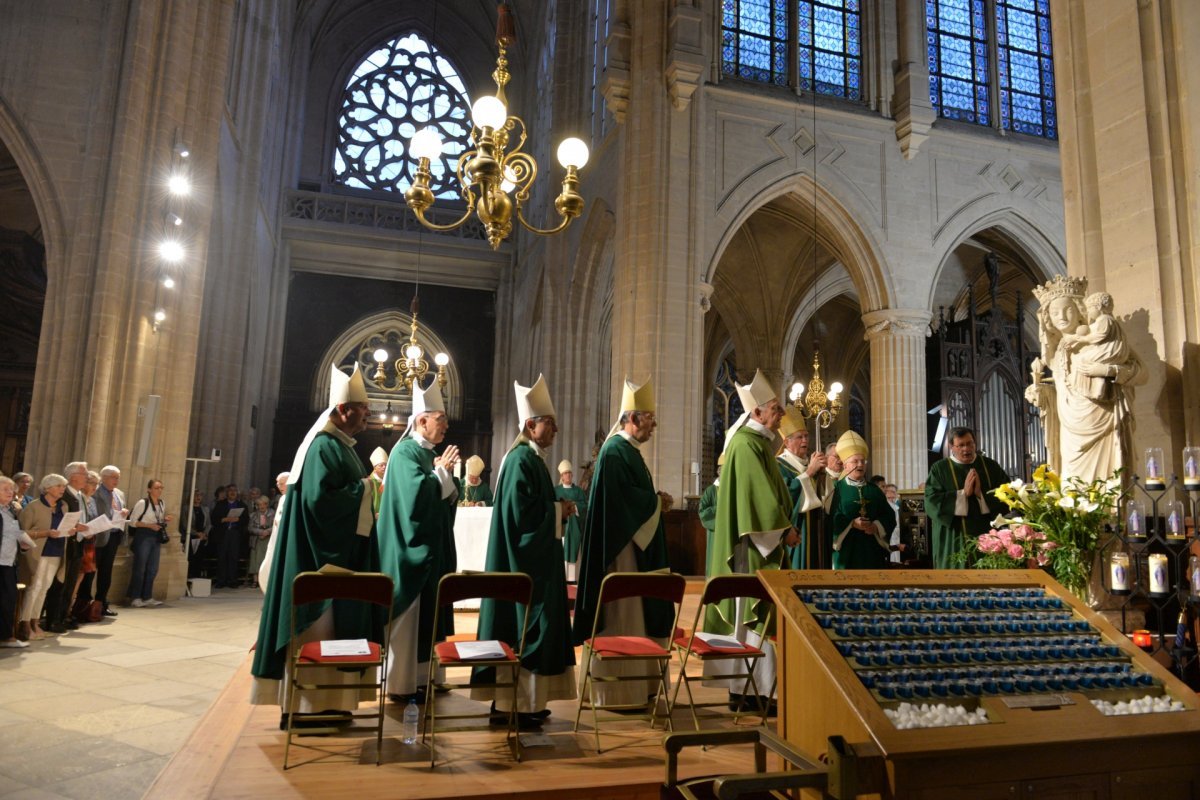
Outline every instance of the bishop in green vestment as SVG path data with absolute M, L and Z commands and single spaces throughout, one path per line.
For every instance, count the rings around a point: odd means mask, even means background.
M 354 449 L 353 435 L 364 429 L 369 411 L 365 387 L 357 368 L 350 378 L 335 367 L 332 372 L 330 407 L 314 424 L 297 451 L 277 515 L 281 520 L 264 559 L 264 598 L 251 673 L 256 677 L 252 692 L 252 703 L 287 706 L 284 678 L 290 631 L 292 580 L 301 572 L 318 570 L 327 564 L 355 571 L 376 571 L 378 567 L 368 473 Z M 326 601 L 297 608 L 296 623 L 299 644 L 324 639 L 381 638 L 382 620 L 361 602 Z M 359 701 L 374 699 L 357 691 L 333 689 L 303 694 L 297 711 L 306 712 L 332 709 L 353 710 Z M 336 683 L 358 680 L 333 669 L 310 672 L 313 682 Z
M 593 635 L 593 626 L 598 636 L 647 636 L 668 643 L 675 617 L 674 605 L 668 602 L 629 597 L 598 608 L 601 583 L 609 572 L 648 572 L 669 570 L 662 512 L 672 504 L 670 497 L 656 491 L 640 449 L 650 439 L 656 427 L 654 392 L 649 380 L 637 387 L 626 379 L 617 423 L 599 452 L 590 486 L 582 547 L 579 560 L 579 578 L 573 625 L 576 643 L 582 643 Z M 603 706 L 645 706 L 658 688 L 653 681 L 593 682 L 588 698 Z M 600 677 L 654 674 L 654 663 L 633 660 L 592 665 L 592 675 Z
M 369 457 L 372 468 L 370 476 L 374 493 L 373 511 L 377 519 L 382 500 L 383 481 L 388 459 L 388 453 L 381 447 L 376 447 Z
M 568 579 L 573 580 L 575 576 L 574 570 L 578 560 L 582 536 L 582 521 L 587 515 L 587 493 L 573 482 L 573 466 L 570 461 L 564 459 L 557 465 L 561 483 L 555 486 L 556 497 L 560 500 L 571 500 L 575 505 L 577 512 L 566 520 L 563 543 L 565 560 L 567 565 Z
M 786 547 L 799 545 L 799 536 L 791 524 L 792 502 L 775 458 L 778 442 L 777 434 L 784 412 L 778 400 L 779 393 L 758 370 L 753 382 L 736 387 L 745 412 L 735 424 L 727 438 L 724 452 L 725 460 L 717 495 L 716 529 L 708 563 L 708 576 L 739 573 L 752 574 L 762 569 L 777 569 L 784 565 Z M 731 599 L 708 607 L 703 624 L 705 632 L 735 635 L 739 640 L 762 648 L 766 655 L 757 662 L 754 672 L 757 685 L 764 694 L 773 685 L 775 676 L 775 651 L 762 629 L 765 612 L 753 603 Z M 742 690 L 744 680 L 708 679 L 706 685 L 729 688 L 732 702 L 739 699 L 734 693 Z M 715 674 L 729 671 L 725 666 L 717 666 Z M 706 669 L 706 679 L 713 673 Z
M 887 501 L 882 489 L 867 480 L 866 469 L 869 450 L 861 436 L 853 431 L 846 431 L 839 439 L 837 445 L 838 456 L 844 462 L 844 474 L 834 485 L 828 520 L 828 530 L 833 539 L 832 561 L 834 569 L 885 569 L 891 553 L 890 534 L 896 523 L 895 511 Z
M 459 505 L 475 507 L 491 507 L 494 502 L 494 497 L 489 485 L 480 478 L 486 465 L 482 458 L 477 455 L 472 455 L 466 462 L 466 479 Z
M 707 574 L 708 555 L 712 550 L 716 524 L 717 494 L 720 482 L 720 475 L 724 462 L 724 452 L 718 456 L 717 467 L 717 478 L 702 492 L 698 505 L 698 516 L 706 531 L 706 549 L 703 555 L 703 562 Z
M 822 548 L 824 525 L 823 500 L 817 478 L 824 470 L 826 462 L 823 454 L 809 455 L 809 436 L 804 418 L 798 409 L 790 406 L 785 412 L 779 432 L 783 439 L 783 446 L 777 456 L 780 472 L 788 489 L 793 505 L 792 524 L 800 534 L 800 544 L 788 551 L 787 566 L 793 569 L 820 569 L 828 562 L 824 560 Z
M 377 529 L 382 570 L 393 577 L 394 586 L 387 683 L 389 695 L 398 702 L 405 702 L 427 684 L 429 658 L 433 642 L 453 633 L 453 615 L 444 615 L 442 630 L 432 630 L 438 584 L 442 576 L 456 571 L 457 560 L 452 529 L 457 505 L 457 486 L 450 471 L 458 460 L 458 447 L 449 444 L 439 456 L 433 449 L 443 441 L 449 427 L 440 390 L 435 382 L 425 391 L 415 382 L 413 388 L 413 412 L 408 429 L 390 453 Z
M 499 471 L 485 566 L 487 571 L 527 573 L 533 580 L 533 592 L 518 680 L 517 710 L 521 728 L 537 728 L 548 713 L 548 701 L 576 698 L 574 651 L 571 642 L 562 538 L 562 519 L 574 509 L 570 501 L 557 501 L 545 455 L 558 431 L 553 405 L 543 376 L 531 388 L 515 384 L 521 432 L 504 458 Z M 485 599 L 480 603 L 478 641 L 500 640 L 517 647 L 526 609 L 516 604 Z M 512 711 L 509 691 L 480 687 L 471 690 L 473 700 L 492 700 L 497 711 Z M 475 668 L 472 683 L 495 682 L 495 668 Z
M 993 518 L 1008 511 L 1008 506 L 995 496 L 995 489 L 1010 479 L 999 464 L 977 452 L 975 434 L 970 428 L 953 428 L 950 433 L 951 456 L 934 463 L 925 484 L 925 509 L 932 529 L 933 564 L 936 569 L 949 569 L 961 566 L 954 557 L 965 548 L 967 542 L 988 531 Z

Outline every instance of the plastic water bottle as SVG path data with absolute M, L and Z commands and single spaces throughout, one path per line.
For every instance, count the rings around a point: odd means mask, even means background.
M 402 742 L 407 745 L 411 745 L 417 743 L 419 711 L 415 698 L 411 698 L 403 713 L 402 736 Z

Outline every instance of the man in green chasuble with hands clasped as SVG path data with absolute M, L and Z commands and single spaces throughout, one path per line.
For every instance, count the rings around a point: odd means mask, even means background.
M 971 428 L 957 427 L 950 431 L 950 456 L 934 464 L 927 478 L 925 489 L 925 511 L 931 523 L 934 569 L 949 569 L 961 566 L 954 557 L 966 547 L 967 539 L 974 539 L 991 528 L 991 519 L 1008 511 L 1008 506 L 994 495 L 995 489 L 1010 479 L 998 463 L 978 453 L 975 435 Z
M 329 406 L 319 417 L 298 448 L 287 481 L 287 490 L 277 511 L 278 529 L 269 542 L 262 569 L 264 598 L 252 669 L 255 678 L 250 702 L 257 705 L 280 705 L 285 714 L 288 707 L 286 664 L 290 630 L 292 580 L 300 573 L 330 565 L 353 571 L 373 571 L 379 568 L 374 539 L 373 488 L 361 459 L 355 454 L 353 436 L 365 429 L 369 408 L 364 381 L 357 365 L 350 376 L 332 367 Z M 297 645 L 324 639 L 378 638 L 382 623 L 365 603 L 329 601 L 297 608 Z M 297 712 L 353 711 L 359 702 L 374 701 L 374 692 L 334 688 L 304 693 L 298 704 Z M 313 683 L 332 684 L 359 682 L 360 676 L 322 668 L 306 673 Z
M 529 623 L 518 678 L 517 712 L 520 729 L 537 729 L 549 714 L 547 702 L 577 697 L 562 541 L 564 520 L 576 511 L 571 500 L 556 501 L 553 483 L 545 457 L 558 432 L 555 412 L 545 379 L 541 376 L 529 389 L 514 383 L 520 431 L 501 464 L 494 494 L 495 500 L 485 565 L 488 572 L 524 572 L 533 578 L 533 594 L 529 612 Z M 480 605 L 478 641 L 500 640 L 518 644 L 524 609 L 515 604 L 484 599 Z M 512 700 L 507 691 L 480 687 L 471 689 L 472 700 L 493 700 L 493 721 L 503 725 Z M 476 668 L 471 680 L 494 682 L 496 676 L 494 668 Z
M 780 471 L 787 487 L 793 504 L 792 524 L 800 534 L 801 542 L 799 546 L 790 550 L 787 565 L 794 569 L 817 569 L 826 564 L 822 548 L 823 506 L 822 486 L 817 482 L 817 477 L 825 471 L 826 461 L 823 453 L 809 455 L 809 437 L 805 420 L 798 409 L 790 407 L 785 412 L 780 424 L 779 434 L 783 439 L 783 445 L 777 456 Z
M 460 455 L 457 447 L 449 444 L 439 456 L 434 449 L 442 443 L 449 427 L 441 391 L 435 381 L 424 391 L 416 380 L 413 385 L 413 405 L 407 428 L 389 455 L 384 480 L 384 491 L 377 524 L 381 569 L 393 578 L 394 585 L 387 682 L 389 697 L 396 703 L 406 703 L 412 697 L 424 703 L 431 644 L 453 633 L 453 616 L 446 616 L 441 631 L 432 630 L 437 591 L 441 577 L 458 569 L 453 530 L 459 487 L 452 474 Z
M 590 486 L 582 549 L 579 561 L 579 589 L 575 605 L 574 634 L 576 643 L 581 643 L 592 635 L 601 583 L 608 573 L 665 571 L 669 570 L 662 512 L 674 503 L 669 495 L 656 491 L 641 451 L 656 429 L 655 400 L 650 380 L 637 387 L 626 378 L 617 421 L 600 450 Z M 629 598 L 606 605 L 596 635 L 648 636 L 668 644 L 675 611 L 669 602 Z M 597 705 L 644 707 L 657 691 L 653 681 L 592 682 L 592 689 Z M 637 660 L 592 664 L 594 677 L 654 674 L 653 664 Z
M 844 465 L 842 478 L 835 483 L 827 523 L 827 530 L 832 538 L 832 561 L 834 569 L 885 569 L 891 553 L 890 534 L 896 523 L 895 512 L 887 501 L 882 489 L 867 480 L 866 468 L 869 449 L 864 439 L 856 431 L 848 430 L 837 441 L 837 455 Z
M 489 507 L 493 505 L 494 497 L 489 485 L 481 477 L 486 465 L 483 459 L 477 455 L 472 455 L 465 463 L 466 479 L 459 505 L 478 507 Z
M 586 515 L 587 503 L 587 493 L 573 482 L 574 475 L 573 464 L 565 459 L 559 462 L 557 469 L 560 477 L 560 483 L 554 487 L 556 496 L 559 500 L 571 500 L 575 505 L 577 512 L 566 520 L 564 536 L 564 554 L 566 570 L 569 582 L 575 580 L 582 537 L 582 521 Z
M 777 433 L 784 414 L 778 391 L 759 370 L 750 384 L 736 386 L 744 411 L 727 434 L 724 452 L 725 461 L 717 494 L 716 526 L 708 562 L 708 577 L 734 573 L 752 574 L 761 569 L 777 569 L 784 565 L 787 547 L 796 547 L 801 539 L 792 524 L 792 502 L 775 457 L 781 443 Z M 729 600 L 708 607 L 703 625 L 705 632 L 734 635 L 738 640 L 762 649 L 766 656 L 757 660 L 754 673 L 759 691 L 768 692 L 775 679 L 775 650 L 762 629 L 761 609 L 743 600 Z M 731 707 L 738 706 L 744 679 L 706 680 L 704 685 L 729 688 Z M 712 672 L 706 669 L 705 676 L 729 671 L 728 666 L 714 663 Z

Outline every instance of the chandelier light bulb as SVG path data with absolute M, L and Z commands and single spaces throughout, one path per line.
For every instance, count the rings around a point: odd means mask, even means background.
M 168 289 L 173 289 L 175 286 L 175 281 L 170 277 L 165 277 L 162 282 L 164 287 Z
M 475 127 L 495 129 L 502 127 L 507 119 L 507 108 L 496 96 L 486 95 L 476 100 L 472 107 L 472 117 Z
M 168 189 L 171 194 L 178 196 L 187 196 L 191 190 L 190 182 L 186 176 L 177 173 L 170 176 L 168 180 Z
M 440 158 L 443 148 L 443 140 L 438 131 L 432 127 L 426 127 L 416 132 L 410 140 L 410 154 L 417 159 L 426 158 L 433 160 Z
M 166 320 L 166 312 L 162 309 L 157 309 L 154 313 L 154 318 L 155 322 L 160 323 Z
M 797 382 L 792 385 L 790 392 L 789 398 L 792 402 L 796 402 L 800 400 L 803 395 L 804 387 L 803 383 Z
M 415 344 L 409 344 L 405 350 L 405 357 L 411 361 L 419 360 L 423 354 L 423 352 L 420 346 Z
M 835 398 L 842 393 L 844 388 L 842 383 L 835 381 L 830 388 L 831 389 L 830 396 L 831 398 Z
M 400 420 L 400 416 L 395 414 L 391 416 L 391 421 L 394 423 L 398 423 Z
M 168 220 L 175 226 L 181 226 L 183 222 L 182 218 L 177 214 L 171 212 L 168 216 Z
M 573 167 L 579 169 L 587 164 L 589 157 L 589 151 L 587 146 L 581 139 L 574 137 L 569 137 L 560 144 L 557 150 L 557 159 L 564 168 Z
M 374 350 L 373 357 L 375 361 L 380 364 L 384 363 L 388 358 L 388 352 L 382 348 Z
M 503 170 L 503 177 L 501 185 L 501 190 L 506 193 L 511 192 L 516 185 L 517 177 L 515 170 L 510 166 L 505 166 Z
M 443 352 L 438 352 L 435 356 L 434 360 L 436 365 L 440 367 L 445 367 L 450 361 L 449 355 Z
M 173 263 L 181 261 L 185 255 L 185 251 L 182 245 L 179 241 L 172 239 L 165 239 L 159 245 L 159 255 L 166 261 Z

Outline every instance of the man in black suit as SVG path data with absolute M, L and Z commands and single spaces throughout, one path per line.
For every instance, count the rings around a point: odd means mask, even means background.
M 216 546 L 217 558 L 217 578 L 213 588 L 237 588 L 241 582 L 238 574 L 239 558 L 242 548 L 247 517 L 246 506 L 240 501 L 237 485 L 231 483 L 226 488 L 225 498 L 216 503 L 212 511 L 212 527 L 210 531 L 210 543 Z

